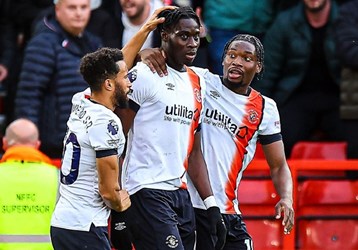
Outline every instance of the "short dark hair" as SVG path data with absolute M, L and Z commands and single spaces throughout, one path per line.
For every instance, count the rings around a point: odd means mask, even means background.
M 182 19 L 194 19 L 198 24 L 200 27 L 200 20 L 199 18 L 194 11 L 190 6 L 185 6 L 177 8 L 168 10 L 164 10 L 158 14 L 158 18 L 162 17 L 166 17 L 164 23 L 158 24 L 157 29 L 159 33 L 159 35 L 162 31 L 166 31 L 168 32 L 172 31 L 176 24 Z
M 246 34 L 238 34 L 229 40 L 225 45 L 224 50 L 222 56 L 222 62 L 223 62 L 226 55 L 228 49 L 232 42 L 237 41 L 245 41 L 250 43 L 254 45 L 258 61 L 261 66 L 261 71 L 258 75 L 259 80 L 262 76 L 264 71 L 264 49 L 262 44 L 260 40 L 256 37 L 252 35 Z
M 85 80 L 89 85 L 92 91 L 96 91 L 100 90 L 102 84 L 105 80 L 109 78 L 113 78 L 117 75 L 120 70 L 119 66 L 116 63 L 119 61 L 123 60 L 123 55 L 122 51 L 116 48 L 109 48 L 105 47 L 101 48 L 94 52 L 86 54 L 81 60 L 80 67 L 80 72 Z

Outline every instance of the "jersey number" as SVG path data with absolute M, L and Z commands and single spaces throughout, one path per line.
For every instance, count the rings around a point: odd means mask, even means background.
M 80 154 L 81 150 L 80 146 L 77 139 L 76 135 L 72 133 L 70 133 L 66 141 L 66 143 L 64 151 L 64 156 L 68 145 L 69 144 L 71 143 L 73 148 L 72 152 L 71 163 L 71 167 L 70 171 L 68 175 L 64 175 L 61 168 L 61 174 L 60 172 L 61 178 L 61 183 L 65 185 L 69 185 L 75 182 L 78 177 L 79 171 Z

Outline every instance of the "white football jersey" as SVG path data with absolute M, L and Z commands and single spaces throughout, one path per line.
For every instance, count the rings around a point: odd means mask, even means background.
M 51 225 L 57 227 L 74 230 L 89 231 L 92 222 L 96 226 L 107 226 L 107 221 L 111 210 L 106 206 L 99 192 L 98 185 L 98 174 L 96 164 L 96 152 L 111 150 L 116 150 L 119 156 L 124 148 L 125 139 L 120 121 L 116 114 L 111 110 L 100 104 L 95 103 L 89 100 L 89 88 L 85 92 L 81 92 L 74 95 L 72 101 L 72 110 L 67 124 L 68 130 L 64 139 L 64 151 L 61 168 L 60 187 L 60 196 L 52 217 Z
M 260 93 L 252 89 L 249 96 L 236 94 L 223 85 L 220 77 L 209 72 L 205 72 L 204 77 L 206 81 L 206 95 L 202 120 L 201 132 L 202 136 L 201 144 L 203 153 L 208 169 L 211 184 L 215 198 L 222 213 L 229 214 L 240 213 L 238 206 L 237 193 L 237 189 L 243 173 L 255 155 L 256 143 L 259 135 L 271 135 L 280 133 L 280 123 L 279 114 L 275 102 L 271 99 L 261 95 Z M 188 187 L 194 207 L 205 209 L 203 202 L 190 181 Z
M 129 132 L 127 150 L 122 171 L 122 183 L 131 195 L 132 194 L 143 188 L 147 188 L 167 190 L 174 190 L 181 187 L 186 188 L 186 174 L 188 155 L 192 148 L 195 130 L 197 129 L 202 109 L 202 95 L 204 79 L 200 79 L 191 69 L 187 68 L 187 72 L 180 72 L 168 67 L 168 75 L 163 77 L 153 74 L 148 67 L 144 63 L 139 63 L 129 72 L 129 78 L 132 82 L 132 92 L 128 95 L 130 99 L 140 107 L 136 114 L 133 125 Z

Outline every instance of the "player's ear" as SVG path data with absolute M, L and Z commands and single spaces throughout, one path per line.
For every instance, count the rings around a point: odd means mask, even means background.
M 168 33 L 164 31 L 161 32 L 161 37 L 162 41 L 163 41 L 167 42 L 168 40 Z
M 257 74 L 261 72 L 262 68 L 262 63 L 258 63 L 256 66 L 256 72 Z
M 104 83 L 104 86 L 106 90 L 112 90 L 112 85 L 113 85 L 110 79 L 106 79 Z

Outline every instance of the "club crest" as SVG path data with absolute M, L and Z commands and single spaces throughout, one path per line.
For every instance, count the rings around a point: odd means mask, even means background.
M 254 110 L 249 110 L 248 113 L 248 121 L 252 124 L 256 124 L 258 122 L 259 118 L 259 117 L 258 113 Z

